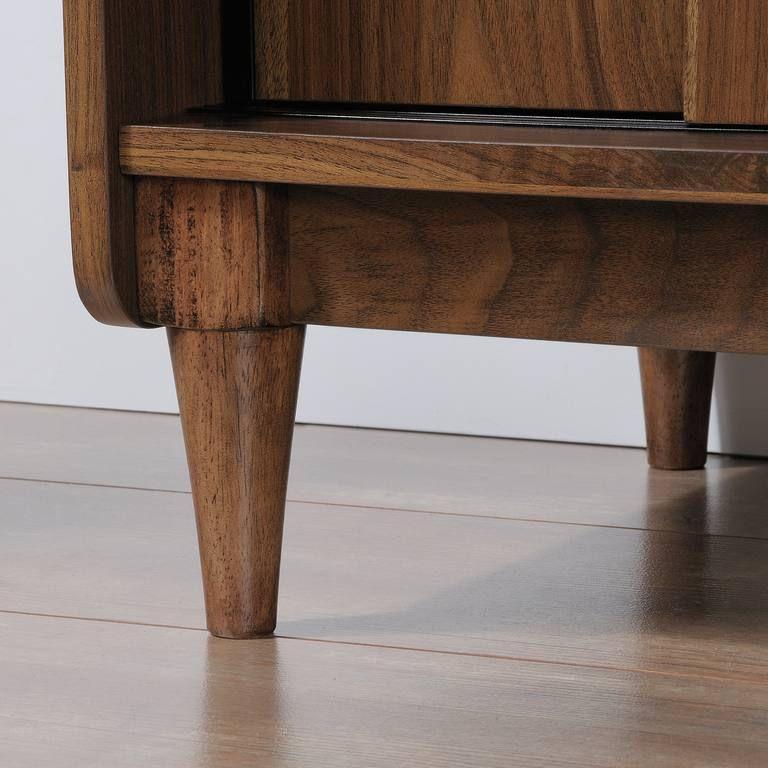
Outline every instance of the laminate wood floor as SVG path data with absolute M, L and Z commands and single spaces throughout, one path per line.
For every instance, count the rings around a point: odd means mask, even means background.
M 204 631 L 194 524 L 177 418 L 167 416 L 0 404 L 0 766 L 266 766 L 766 766 L 768 756 L 768 462 L 712 457 L 707 471 L 683 473 L 650 472 L 638 450 L 306 426 L 297 427 L 287 515 L 279 623 L 275 639 L 241 642 L 211 639 Z

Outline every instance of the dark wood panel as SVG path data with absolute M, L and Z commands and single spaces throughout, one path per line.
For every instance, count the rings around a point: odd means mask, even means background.
M 686 118 L 690 121 L 700 123 L 744 124 L 768 124 L 768 4 L 762 0 L 688 0 L 688 64 L 686 76 L 685 106 Z
M 546 109 L 681 111 L 684 58 L 684 0 L 536 0 L 400 0 L 369 0 L 353 3 L 342 0 L 253 0 L 256 35 L 256 96 L 271 99 L 500 106 Z
M 768 213 L 762 207 L 722 207 L 606 201 L 575 201 L 382 191 L 309 189 L 295 188 L 289 197 L 293 321 L 344 326 L 516 337 L 715 351 L 768 352 Z
M 150 120 L 193 106 L 218 101 L 222 95 L 220 68 L 219 0 L 64 0 L 70 187 L 74 265 L 79 293 L 88 310 L 100 321 L 121 325 L 138 324 L 134 250 L 133 182 L 120 174 L 118 151 L 120 125 L 139 120 Z
M 579 129 L 402 122 L 192 115 L 164 125 L 127 126 L 122 132 L 121 157 L 123 170 L 129 174 L 285 183 L 557 196 L 730 203 L 768 203 L 768 133 L 747 134 L 693 131 L 659 131 Z

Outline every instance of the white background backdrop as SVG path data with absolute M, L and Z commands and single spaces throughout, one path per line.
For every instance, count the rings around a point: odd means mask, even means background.
M 175 398 L 163 332 L 106 328 L 91 320 L 77 299 L 70 266 L 67 198 L 61 0 L 37 0 L 31 3 L 5 3 L 0 11 L 0 142 L 3 172 L 0 188 L 0 399 L 34 402 L 156 411 L 175 411 Z M 641 402 L 634 349 L 328 329 L 310 329 L 299 407 L 301 421 L 576 441 L 639 445 L 643 443 Z M 711 444 L 714 450 L 768 455 L 768 358 L 722 355 L 719 362 Z

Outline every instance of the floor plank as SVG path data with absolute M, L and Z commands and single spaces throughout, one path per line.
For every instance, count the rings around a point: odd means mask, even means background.
M 394 766 L 505 766 L 672 766 L 763 767 L 768 755 L 768 687 L 751 683 L 593 669 L 281 639 L 250 642 L 217 641 L 197 632 L 0 614 L 0 760 L 17 768 L 161 765 L 165 767 L 206 768 L 249 766 Z
M 189 492 L 190 488 L 185 462 L 183 441 L 179 417 L 170 415 L 49 406 L 0 402 L 0 424 L 3 430 L 0 445 L 0 476 L 74 483 L 85 483 Z
M 768 763 L 768 520 L 764 512 L 768 462 L 715 458 L 707 472 L 665 473 L 647 471 L 643 451 L 318 427 L 298 428 L 287 520 L 278 639 L 237 643 L 213 640 L 204 631 L 194 523 L 176 417 L 0 404 L 0 475 L 38 480 L 0 480 L 0 765 L 27 766 L 335 766 L 411 765 L 416 766 L 762 766 Z
M 646 469 L 644 450 L 328 427 L 299 426 L 296 431 L 289 495 L 294 500 L 548 521 L 747 536 L 768 537 L 768 516 L 763 513 L 768 487 L 768 461 L 712 456 L 708 471 L 679 473 L 657 472 Z M 0 403 L 3 438 L 0 442 L 0 476 L 182 491 L 189 489 L 178 418 L 171 416 Z
M 500 656 L 768 682 L 768 540 L 722 537 L 292 503 L 287 514 L 278 632 L 284 636 Z M 180 494 L 2 480 L 0 487 L 2 536 L 0 540 L 0 610 L 202 628 L 204 623 L 191 497 Z

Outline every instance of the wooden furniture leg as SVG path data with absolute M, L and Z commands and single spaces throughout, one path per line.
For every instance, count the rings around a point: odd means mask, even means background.
M 697 352 L 640 348 L 639 356 L 648 449 L 648 463 L 658 469 L 683 470 L 702 468 L 706 463 L 709 420 L 716 354 L 711 352 Z
M 211 633 L 220 637 L 245 638 L 271 634 L 276 624 L 277 595 L 286 489 L 305 327 L 290 327 L 228 332 L 169 329 L 168 333 L 192 485 L 199 538 L 208 626 Z

